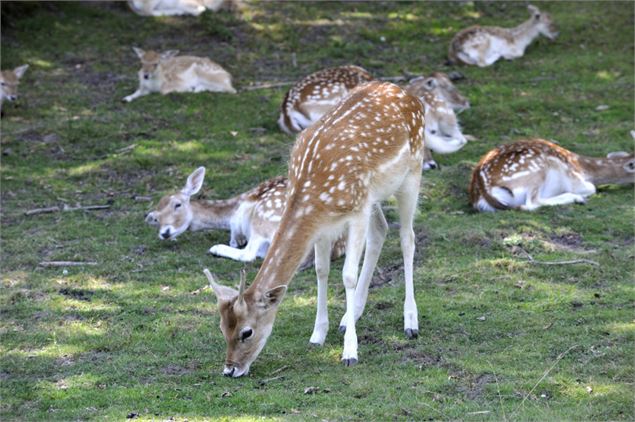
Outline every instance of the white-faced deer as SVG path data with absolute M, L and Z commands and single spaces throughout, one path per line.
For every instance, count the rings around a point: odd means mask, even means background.
M 343 324 L 345 331 L 342 361 L 347 366 L 355 364 L 358 359 L 355 323 L 362 311 L 371 278 L 382 248 L 387 230 L 387 224 L 379 203 L 392 195 L 396 197 L 399 209 L 401 246 L 403 254 L 406 298 L 404 304 L 404 331 L 409 338 L 418 335 L 418 316 L 413 287 L 413 260 L 415 247 L 413 225 L 419 191 L 424 143 L 424 110 L 421 102 L 392 83 L 370 82 L 357 88 L 316 124 L 309 127 L 298 136 L 290 157 L 288 199 L 279 227 L 258 274 L 249 289 L 242 283 L 239 291 L 218 284 L 207 274 L 218 301 L 222 332 L 227 342 L 227 351 L 224 375 L 236 377 L 246 374 L 270 335 L 279 305 L 296 270 L 310 249 L 314 247 L 316 272 L 318 282 L 317 315 L 310 343 L 322 345 L 328 332 L 328 316 L 326 302 L 331 243 L 340 233 L 346 232 L 348 237 L 343 274 L 347 310 Z M 363 250 L 365 255 L 358 281 L 359 262 Z
M 280 222 L 286 201 L 288 178 L 278 177 L 267 180 L 249 191 L 225 200 L 205 200 L 191 198 L 201 190 L 205 175 L 205 167 L 199 167 L 188 177 L 184 187 L 179 191 L 163 196 L 154 211 L 147 214 L 145 219 L 148 224 L 159 227 L 159 238 L 163 240 L 174 240 L 187 230 L 196 231 L 218 229 L 230 231 L 230 245 L 220 244 L 212 246 L 209 251 L 214 255 L 245 262 L 250 262 L 265 256 Z M 336 259 L 344 253 L 345 241 L 341 239 L 334 245 L 332 259 Z M 313 263 L 304 261 L 303 268 Z M 311 255 L 307 260 L 313 260 Z
M 374 79 L 365 69 L 357 66 L 349 65 L 323 69 L 307 76 L 295 84 L 286 94 L 281 107 L 281 112 L 278 122 L 280 129 L 288 134 L 292 135 L 301 131 L 318 120 L 327 112 L 332 109 L 354 88 L 361 84 Z
M 207 58 L 191 56 L 177 56 L 179 50 L 171 50 L 160 53 L 151 50 L 145 51 L 134 46 L 133 49 L 142 62 L 142 69 L 138 72 L 139 80 L 139 87 L 136 92 L 124 98 L 123 101 L 130 102 L 137 98 L 156 92 L 163 94 L 175 92 L 191 92 L 196 93 L 206 91 L 236 93 L 232 85 L 232 76 L 219 65 Z
M 0 112 L 2 109 L 2 103 L 6 100 L 12 102 L 18 99 L 18 85 L 20 80 L 28 68 L 28 64 L 17 67 L 12 70 L 0 71 Z
M 587 197 L 595 193 L 597 184 L 629 184 L 635 182 L 635 158 L 633 153 L 620 152 L 608 154 L 607 158 L 596 158 L 581 156 L 543 139 L 530 139 L 500 146 L 487 153 L 475 167 L 469 189 L 470 201 L 473 207 L 480 211 L 492 211 L 516 208 L 531 211 L 543 206 L 560 205 L 574 203 L 584 203 Z
M 511 28 L 505 28 L 490 26 L 473 26 L 462 30 L 454 36 L 450 44 L 448 56 L 451 62 L 485 67 L 491 65 L 501 57 L 508 60 L 515 59 L 523 56 L 526 48 L 538 35 L 543 35 L 553 41 L 558 35 L 557 29 L 549 14 L 542 12 L 535 6 L 529 5 L 530 18 L 518 26 Z

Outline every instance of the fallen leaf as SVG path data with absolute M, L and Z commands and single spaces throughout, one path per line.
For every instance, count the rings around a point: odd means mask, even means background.
M 315 387 L 311 386 L 304 389 L 304 394 L 314 394 L 318 392 L 320 390 L 319 387 Z
M 481 317 L 477 317 L 477 320 L 481 321 L 485 321 L 486 319 L 486 317 L 484 316 L 479 316 Z
M 609 109 L 609 106 L 604 104 L 597 106 L 595 110 L 598 111 L 604 111 Z

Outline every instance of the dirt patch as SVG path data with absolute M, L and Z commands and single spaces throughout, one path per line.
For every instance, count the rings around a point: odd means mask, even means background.
M 413 363 L 421 367 L 439 367 L 444 365 L 443 359 L 440 355 L 431 353 L 422 352 L 413 348 L 411 349 L 405 349 L 401 362 L 404 363 Z
M 173 364 L 169 364 L 161 369 L 161 372 L 166 375 L 175 375 L 180 376 L 189 374 L 199 369 L 200 365 L 196 362 L 188 362 L 186 366 L 177 365 Z
M 485 389 L 488 384 L 494 383 L 496 379 L 493 374 L 484 373 L 476 376 L 471 376 L 463 380 L 468 382 L 460 387 L 459 386 L 459 391 L 465 394 L 466 398 L 470 400 L 474 400 L 483 397 Z
M 583 242 L 582 236 L 578 233 L 572 232 L 573 233 L 568 233 L 560 235 L 551 235 L 550 238 L 551 242 L 562 247 L 570 249 L 579 249 Z
M 90 302 L 91 298 L 94 294 L 94 291 L 79 289 L 63 288 L 59 290 L 59 293 L 63 295 L 77 300 L 86 301 Z

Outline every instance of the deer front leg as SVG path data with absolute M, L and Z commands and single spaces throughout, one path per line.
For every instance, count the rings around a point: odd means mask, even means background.
M 330 267 L 331 241 L 327 239 L 321 239 L 316 242 L 314 249 L 315 261 L 315 268 L 317 279 L 317 307 L 316 318 L 312 335 L 309 342 L 313 345 L 323 345 L 328 331 L 329 321 L 328 321 L 327 292 L 328 278 Z
M 239 249 L 226 245 L 220 244 L 212 246 L 209 250 L 210 253 L 214 255 L 224 257 L 243 262 L 253 262 L 259 255 L 259 251 L 266 246 L 267 240 L 256 236 L 252 236 L 244 249 Z
M 419 172 L 409 175 L 404 182 L 399 192 L 395 195 L 398 202 L 400 218 L 400 236 L 404 265 L 405 296 L 404 307 L 404 329 L 405 335 L 409 338 L 417 338 L 419 329 L 418 324 L 418 312 L 414 295 L 413 270 L 413 266 L 415 247 L 415 237 L 413 227 L 413 221 L 416 210 L 421 176 L 420 170 Z
M 355 307 L 355 290 L 358 278 L 359 264 L 364 243 L 367 235 L 370 215 L 370 210 L 365 210 L 349 223 L 348 235 L 345 261 L 343 271 L 343 281 L 346 293 L 346 309 L 352 311 L 347 313 L 346 330 L 344 337 L 344 347 L 342 357 L 342 361 L 346 367 L 354 365 L 358 362 L 357 345 L 358 347 L 355 325 L 354 311 Z
M 140 87 L 139 89 L 132 94 L 127 96 L 123 98 L 123 101 L 128 102 L 130 102 L 139 97 L 147 95 L 151 92 L 147 90 Z
M 373 208 L 370 224 L 368 230 L 364 259 L 361 272 L 355 292 L 355 306 L 354 310 L 348 308 L 340 323 L 339 331 L 343 333 L 346 331 L 346 321 L 350 312 L 354 312 L 354 317 L 355 321 L 359 320 L 364 310 L 368 295 L 368 291 L 371 280 L 385 240 L 388 229 L 388 225 L 386 221 L 380 205 L 376 204 Z

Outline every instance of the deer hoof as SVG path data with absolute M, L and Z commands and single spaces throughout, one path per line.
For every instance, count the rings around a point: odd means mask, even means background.
M 338 330 L 341 334 L 345 334 L 346 330 L 346 326 L 344 325 L 340 325 L 338 329 Z
M 312 348 L 318 348 L 322 347 L 322 344 L 321 343 L 313 342 L 309 342 L 309 346 Z
M 342 359 L 342 362 L 345 366 L 350 367 L 356 365 L 358 361 L 356 358 L 351 358 L 347 359 Z
M 405 334 L 408 339 L 413 339 L 418 337 L 418 331 L 417 329 L 413 329 L 407 328 L 409 329 L 405 329 Z

